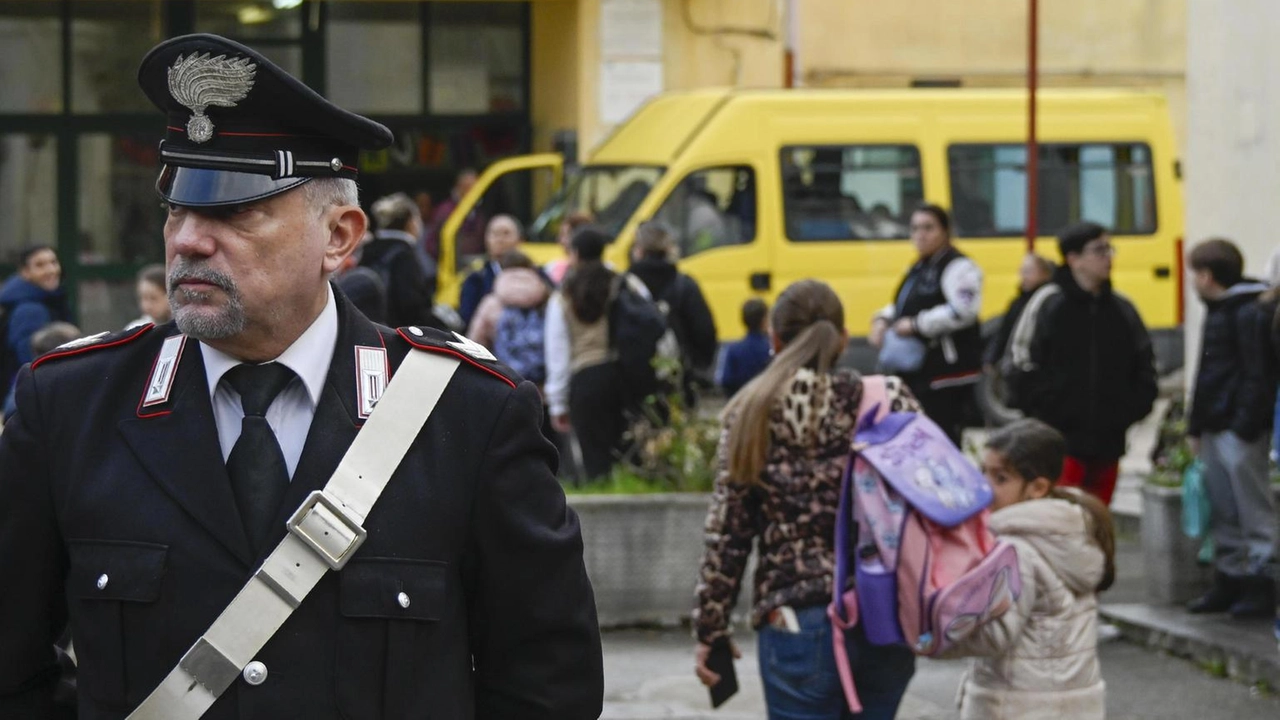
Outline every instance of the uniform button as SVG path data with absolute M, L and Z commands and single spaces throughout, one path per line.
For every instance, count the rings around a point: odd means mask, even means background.
M 337 172 L 341 170 L 343 166 L 342 162 L 340 158 L 335 157 L 330 160 L 330 167 L 333 172 Z
M 96 586 L 98 590 L 103 590 L 107 587 L 109 580 L 108 575 L 104 573 L 100 575 L 96 582 Z
M 411 603 L 410 597 L 404 592 L 400 592 L 397 596 L 397 601 L 402 608 L 408 608 Z
M 246 682 L 253 686 L 261 685 L 266 679 L 268 674 L 268 670 L 264 663 L 255 660 L 247 664 L 243 671 L 243 676 Z
M 416 336 L 420 337 L 424 335 L 424 332 L 420 328 L 416 327 L 409 327 L 408 329 L 410 333 Z

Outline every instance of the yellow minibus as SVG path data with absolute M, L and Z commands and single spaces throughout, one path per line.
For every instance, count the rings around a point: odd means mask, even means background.
M 616 237 L 607 259 L 622 268 L 638 222 L 658 217 L 676 229 L 681 245 L 680 268 L 701 283 L 724 341 L 741 336 L 740 307 L 749 296 L 771 297 L 795 280 L 812 276 L 830 283 L 842 298 L 851 335 L 865 335 L 872 311 L 886 304 L 915 255 L 908 239 L 908 214 L 924 200 L 950 209 L 958 244 L 985 272 L 984 318 L 1000 314 L 1016 292 L 1016 271 L 1025 249 L 1026 92 L 1016 90 L 913 89 L 909 90 L 703 90 L 667 93 L 650 101 L 605 139 L 578 168 L 566 173 L 561 155 L 545 154 L 511 158 L 489 166 L 443 227 L 440 287 L 443 301 L 456 301 L 458 284 L 477 258 L 458 254 L 458 247 L 477 248 L 477 238 L 458 238 L 464 217 L 510 211 L 527 225 L 527 252 L 540 262 L 562 256 L 555 237 L 562 217 L 584 211 Z M 1113 278 L 1116 288 L 1134 301 L 1147 325 L 1158 335 L 1180 325 L 1182 271 L 1179 265 L 1183 210 L 1174 138 L 1165 99 L 1157 93 L 1126 90 L 1050 89 L 1039 94 L 1039 228 L 1036 252 L 1058 261 L 1055 233 L 1071 222 L 1087 218 L 1111 228 L 1117 250 Z

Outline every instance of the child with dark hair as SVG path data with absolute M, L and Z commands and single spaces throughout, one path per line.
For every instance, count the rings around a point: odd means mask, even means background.
M 720 362 L 716 375 L 716 384 L 723 389 L 726 396 L 731 397 L 766 367 L 770 361 L 771 351 L 765 327 L 768 309 L 764 301 L 758 298 L 751 298 L 745 302 L 742 308 L 742 319 L 747 332 L 745 337 L 727 345 L 722 353 Z
M 1259 297 L 1268 289 L 1264 283 L 1243 277 L 1243 256 L 1232 242 L 1214 237 L 1193 247 L 1188 257 L 1194 288 L 1206 305 L 1201 352 L 1188 422 L 1188 434 L 1204 465 L 1205 490 L 1210 499 L 1215 571 L 1213 588 L 1187 606 L 1192 613 L 1229 612 L 1235 618 L 1272 617 L 1276 603 L 1276 588 L 1272 573 L 1276 567 L 1276 546 L 1280 531 L 1268 475 L 1268 450 L 1276 390 L 1275 353 L 1269 341 L 1274 306 L 1260 304 Z
M 1012 608 L 984 624 L 949 655 L 976 657 L 961 692 L 961 718 L 965 720 L 994 720 L 1055 717 L 1085 720 L 1105 718 L 1105 690 L 1097 655 L 1097 594 L 1114 583 L 1115 529 L 1109 512 L 1099 499 L 1078 490 L 1056 486 L 1067 450 L 1063 435 L 1040 421 L 1024 418 L 991 434 L 983 451 L 982 468 L 994 491 L 990 528 L 1017 548 L 1022 591 Z

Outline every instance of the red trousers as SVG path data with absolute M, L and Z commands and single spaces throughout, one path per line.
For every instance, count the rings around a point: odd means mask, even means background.
M 1090 460 L 1067 456 L 1064 460 L 1063 470 L 1058 482 L 1061 486 L 1078 487 L 1096 496 L 1109 507 L 1117 480 L 1119 464 L 1119 460 Z

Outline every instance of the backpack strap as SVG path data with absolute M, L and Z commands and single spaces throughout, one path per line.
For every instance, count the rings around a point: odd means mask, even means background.
M 856 714 L 862 711 L 847 653 L 846 632 L 858 623 L 856 589 L 845 591 L 850 565 L 848 554 L 849 538 L 853 512 L 853 477 L 857 455 L 851 436 L 850 449 L 842 477 L 835 531 L 835 564 L 832 590 L 833 600 L 826 610 L 833 626 L 833 649 L 837 670 L 850 711 Z M 861 392 L 854 432 L 872 412 L 876 420 L 888 413 L 887 383 L 884 375 L 864 376 L 861 381 Z

